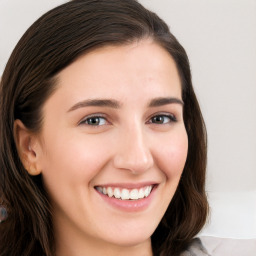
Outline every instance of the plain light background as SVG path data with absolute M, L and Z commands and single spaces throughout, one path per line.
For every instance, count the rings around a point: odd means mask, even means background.
M 256 238 L 256 0 L 140 0 L 142 4 L 155 12 L 169 24 L 171 30 L 185 48 L 190 60 L 194 87 L 200 103 L 208 131 L 208 161 L 207 188 L 211 209 L 211 215 L 208 223 L 201 233 L 203 235 L 237 238 Z M 28 27 L 40 16 L 48 10 L 67 1 L 63 0 L 0 0 L 0 77 L 3 72 L 6 63 L 12 51 L 19 39 Z

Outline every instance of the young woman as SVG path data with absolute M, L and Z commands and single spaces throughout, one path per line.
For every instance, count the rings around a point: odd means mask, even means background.
M 12 53 L 2 77 L 0 96 L 1 136 L 0 151 L 1 177 L 0 196 L 5 217 L 0 225 L 0 256 L 37 255 L 57 256 L 96 255 L 178 255 L 187 250 L 194 236 L 201 230 L 207 217 L 208 207 L 205 190 L 206 148 L 206 133 L 200 109 L 192 87 L 188 58 L 184 50 L 162 20 L 155 14 L 147 10 L 134 0 L 75 0 L 51 10 L 34 23 L 23 36 Z

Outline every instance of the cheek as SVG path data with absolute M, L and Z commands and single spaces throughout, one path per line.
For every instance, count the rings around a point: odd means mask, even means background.
M 74 138 L 68 139 L 67 136 L 64 143 L 56 137 L 54 143 L 46 145 L 47 152 L 44 156 L 44 167 L 42 171 L 42 175 L 44 183 L 55 209 L 59 209 L 61 213 L 66 212 L 70 212 L 69 207 L 73 207 L 73 209 L 80 209 L 76 212 L 82 212 L 81 207 L 83 207 L 82 201 L 89 196 L 91 189 L 91 182 L 96 175 L 98 174 L 105 165 L 108 160 L 107 150 L 105 146 L 99 147 L 97 143 L 93 143 L 89 140 L 83 140 L 80 138 Z
M 64 143 L 61 135 L 59 138 L 55 136 L 54 143 L 46 143 L 45 149 L 44 151 L 46 152 L 43 157 L 43 175 L 47 180 L 48 177 L 55 180 L 58 179 L 60 185 L 61 181 L 67 180 L 69 184 L 70 183 L 88 183 L 99 171 L 105 164 L 108 160 L 108 148 L 103 145 L 99 146 L 99 145 L 95 139 L 92 141 L 89 139 L 83 139 L 76 136 L 69 138 L 65 137 Z
M 172 179 L 179 178 L 184 168 L 187 156 L 188 148 L 188 140 L 186 131 L 185 130 L 181 132 L 180 132 L 174 136 L 174 135 L 169 139 L 167 139 L 161 148 L 161 149 L 158 155 L 159 155 L 160 160 L 159 161 L 159 166 L 164 173 L 168 179 Z

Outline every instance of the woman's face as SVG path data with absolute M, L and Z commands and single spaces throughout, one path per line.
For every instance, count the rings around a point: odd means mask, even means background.
M 138 43 L 122 46 L 109 46 L 95 50 L 81 57 L 59 73 L 57 89 L 46 102 L 43 108 L 44 121 L 42 129 L 38 137 L 38 161 L 46 188 L 50 196 L 53 208 L 53 218 L 57 244 L 89 240 L 94 245 L 105 243 L 124 246 L 141 244 L 150 241 L 150 237 L 161 220 L 174 194 L 186 161 L 188 142 L 183 120 L 183 108 L 181 94 L 181 84 L 174 61 L 164 49 L 152 41 L 145 40 Z

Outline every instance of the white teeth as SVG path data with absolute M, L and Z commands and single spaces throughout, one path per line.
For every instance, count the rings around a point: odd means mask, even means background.
M 128 189 L 115 188 L 107 187 L 96 187 L 97 190 L 101 193 L 110 197 L 114 197 L 113 196 L 118 199 L 127 200 L 136 200 L 144 198 L 149 196 L 152 190 L 153 186 L 152 184 L 151 186 L 147 186 L 139 189 L 133 189 L 129 191 Z
M 117 188 L 115 188 L 114 191 L 114 197 L 119 199 L 121 197 L 121 193 L 119 189 Z
M 144 198 L 145 195 L 144 190 L 145 189 L 141 188 L 139 189 L 139 193 L 138 197 L 140 198 Z
M 122 189 L 121 195 L 121 199 L 124 200 L 128 200 L 129 198 L 129 190 L 127 189 Z
M 150 194 L 151 190 L 152 189 L 148 186 L 147 188 L 146 186 L 145 195 L 146 197 Z
M 133 189 L 132 191 L 131 189 L 130 195 L 130 199 L 136 200 L 134 199 L 139 199 L 139 191 L 137 189 Z
M 108 187 L 107 189 L 107 193 L 109 197 L 112 197 L 114 195 L 113 191 L 111 187 Z

